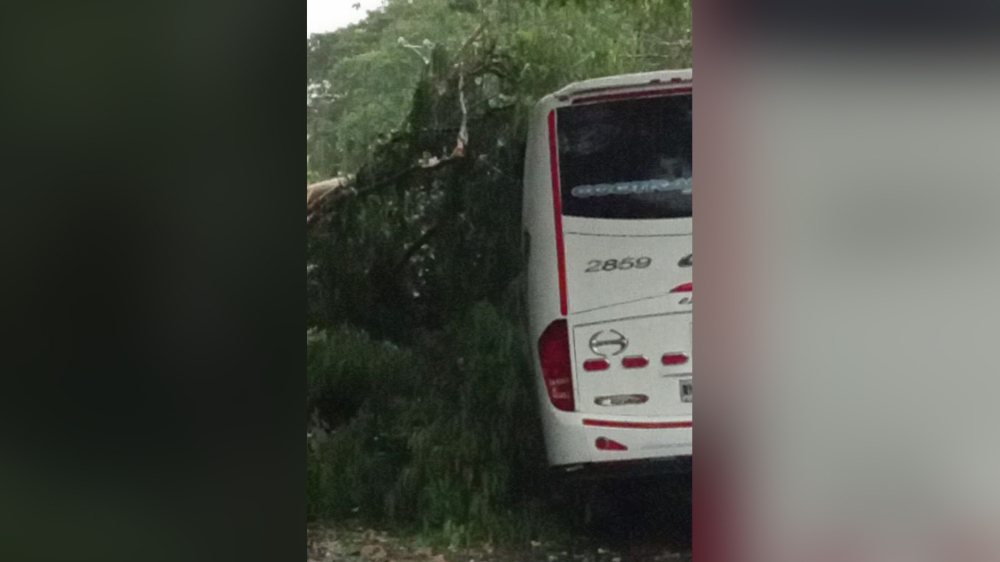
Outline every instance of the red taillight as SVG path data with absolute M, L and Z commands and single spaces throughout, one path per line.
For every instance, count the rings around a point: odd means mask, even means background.
M 596 439 L 595 445 L 598 450 L 621 451 L 627 450 L 626 446 L 616 441 L 602 437 Z
M 575 405 L 572 377 L 572 370 L 567 323 L 563 318 L 555 321 L 545 329 L 538 341 L 539 357 L 548 395 L 554 407 L 564 411 L 574 411 Z
M 688 355 L 681 353 L 670 353 L 662 355 L 662 365 L 679 365 L 687 363 L 688 359 Z
M 603 371 L 609 369 L 610 364 L 607 360 L 602 358 L 603 359 L 591 359 L 584 362 L 583 366 L 586 371 Z
M 671 293 L 692 292 L 693 283 L 686 283 L 678 286 L 671 290 Z
M 649 362 L 647 358 L 643 356 L 631 356 L 623 358 L 622 363 L 623 367 L 631 369 L 632 368 L 642 368 L 647 366 Z

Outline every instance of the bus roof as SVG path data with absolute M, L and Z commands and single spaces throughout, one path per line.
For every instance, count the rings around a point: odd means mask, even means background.
M 690 82 L 692 78 L 692 69 L 683 69 L 681 70 L 669 70 L 619 75 L 590 79 L 577 82 L 568 85 L 547 97 L 553 97 L 560 100 L 565 100 L 581 95 L 590 93 L 650 86 L 655 84 L 677 82 Z

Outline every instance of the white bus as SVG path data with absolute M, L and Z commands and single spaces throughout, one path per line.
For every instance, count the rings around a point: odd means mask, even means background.
M 624 474 L 626 467 L 646 466 L 689 463 L 692 453 L 692 71 L 680 70 L 617 76 L 575 83 L 539 101 L 528 136 L 524 181 L 523 226 L 527 268 L 525 293 L 526 317 L 549 464 L 571 473 Z

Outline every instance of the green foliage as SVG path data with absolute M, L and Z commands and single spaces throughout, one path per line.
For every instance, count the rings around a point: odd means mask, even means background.
M 354 330 L 310 334 L 307 341 L 309 403 L 315 407 L 328 394 L 349 395 L 355 400 L 354 413 L 324 433 L 318 423 L 307 443 L 308 517 L 313 518 L 340 517 L 355 513 L 363 517 L 391 519 L 461 543 L 477 536 L 500 540 L 536 534 L 543 523 L 523 499 L 538 491 L 543 467 L 540 428 L 535 413 L 530 380 L 524 365 L 519 360 L 519 331 L 492 306 L 481 302 L 428 345 L 422 356 L 374 342 Z
M 488 22 L 482 45 L 493 43 L 518 63 L 507 93 L 524 98 L 525 103 L 577 79 L 635 71 L 683 67 L 691 65 L 691 1 L 685 0 L 415 0 L 389 0 L 384 8 L 358 24 L 331 34 L 314 35 L 307 40 L 307 136 L 308 168 L 327 178 L 356 170 L 366 161 L 380 136 L 401 126 L 431 44 L 454 54 L 481 23 Z
M 415 376 L 415 353 L 384 342 L 372 341 L 365 332 L 350 327 L 344 327 L 329 331 L 307 331 L 306 396 L 306 411 L 309 415 L 319 407 L 329 413 L 336 413 L 346 418 L 353 416 L 365 398 L 382 394 L 398 393 L 419 383 Z
M 691 63 L 690 36 L 691 11 L 689 2 L 626 1 L 622 2 L 568 2 L 558 4 L 545 2 L 525 3 L 499 33 L 519 65 L 518 88 L 528 103 L 571 82 L 594 77 L 671 68 L 689 67 Z
M 530 383 L 519 357 L 518 332 L 492 306 L 480 304 L 476 306 L 444 334 L 440 357 L 435 358 L 436 371 L 442 373 L 441 384 L 435 390 L 428 422 L 411 435 L 410 443 L 413 463 L 412 481 L 397 488 L 391 498 L 398 503 L 394 506 L 415 509 L 426 528 L 462 526 L 470 536 L 485 535 L 501 526 L 497 516 L 510 508 L 529 486 L 538 481 L 541 465 L 540 428 L 534 413 Z
M 507 62 L 488 50 L 478 54 L 469 71 L 454 72 L 450 54 L 438 45 L 428 55 L 432 62 L 425 66 L 415 87 L 409 115 L 401 131 L 375 148 L 368 163 L 357 172 L 356 189 L 334 206 L 309 241 L 309 256 L 315 268 L 315 323 L 325 326 L 346 322 L 363 328 L 378 337 L 409 344 L 424 331 L 440 329 L 474 302 L 484 300 L 496 301 L 519 271 L 520 170 L 523 154 L 523 122 L 512 118 L 512 109 L 496 108 L 499 76 Z M 464 129 L 468 131 L 464 156 L 450 157 Z
M 335 330 L 307 332 L 306 406 L 308 415 L 312 417 L 307 445 L 307 517 L 346 517 L 359 505 L 381 505 L 383 492 L 391 484 L 395 462 L 391 456 L 393 449 L 389 440 L 379 441 L 390 429 L 377 407 L 379 398 L 411 394 L 422 373 L 413 353 L 389 344 L 372 341 L 365 333 L 347 326 Z
M 453 52 L 476 25 L 475 15 L 449 9 L 447 0 L 422 0 L 413 2 L 388 2 L 386 7 L 358 24 L 334 33 L 311 36 L 307 41 L 307 142 L 308 166 L 324 177 L 332 177 L 356 170 L 365 162 L 380 136 L 401 126 L 409 108 L 411 96 L 424 65 L 424 40 L 438 43 Z

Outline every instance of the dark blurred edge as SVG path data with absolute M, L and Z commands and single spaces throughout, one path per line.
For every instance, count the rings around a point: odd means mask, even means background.
M 1000 35 L 1000 3 L 960 0 L 955 2 L 899 1 L 697 0 L 694 4 L 695 65 L 700 86 L 695 99 L 695 160 L 701 188 L 695 198 L 695 243 L 699 257 L 700 306 L 695 316 L 694 346 L 699 358 L 699 401 L 695 417 L 695 454 L 693 465 L 693 555 L 701 562 L 751 559 L 745 515 L 755 511 L 741 502 L 741 450 L 747 444 L 740 442 L 737 412 L 742 401 L 731 390 L 734 382 L 749 375 L 724 357 L 761 329 L 733 311 L 744 310 L 746 293 L 731 281 L 752 278 L 753 265 L 745 259 L 765 250 L 739 251 L 746 234 L 741 228 L 756 221 L 739 202 L 742 193 L 739 143 L 756 138 L 752 131 L 734 131 L 733 99 L 741 94 L 736 77 L 751 74 L 755 65 L 767 65 L 770 73 L 781 67 L 787 73 L 811 63 L 810 72 L 840 72 L 854 64 L 880 64 L 890 76 L 897 66 L 925 65 L 929 79 L 948 74 L 954 67 L 975 68 L 983 61 L 994 61 Z
M 951 2 L 935 2 L 928 0 L 821 0 L 817 1 L 777 0 L 756 0 L 748 1 L 727 0 L 719 2 L 721 21 L 727 22 L 742 40 L 751 40 L 774 46 L 783 46 L 791 49 L 828 48 L 847 50 L 882 48 L 923 49 L 932 46 L 940 47 L 971 46 L 997 43 L 1000 26 L 1000 4 L 986 0 L 958 0 Z
M 2 295 L 3 387 L 0 392 L 0 560 L 273 560 L 301 556 L 304 497 L 301 439 L 302 364 L 301 193 L 291 188 L 302 179 L 302 50 L 306 3 L 206 0 L 197 2 L 28 4 L 0 8 L 0 148 Z

